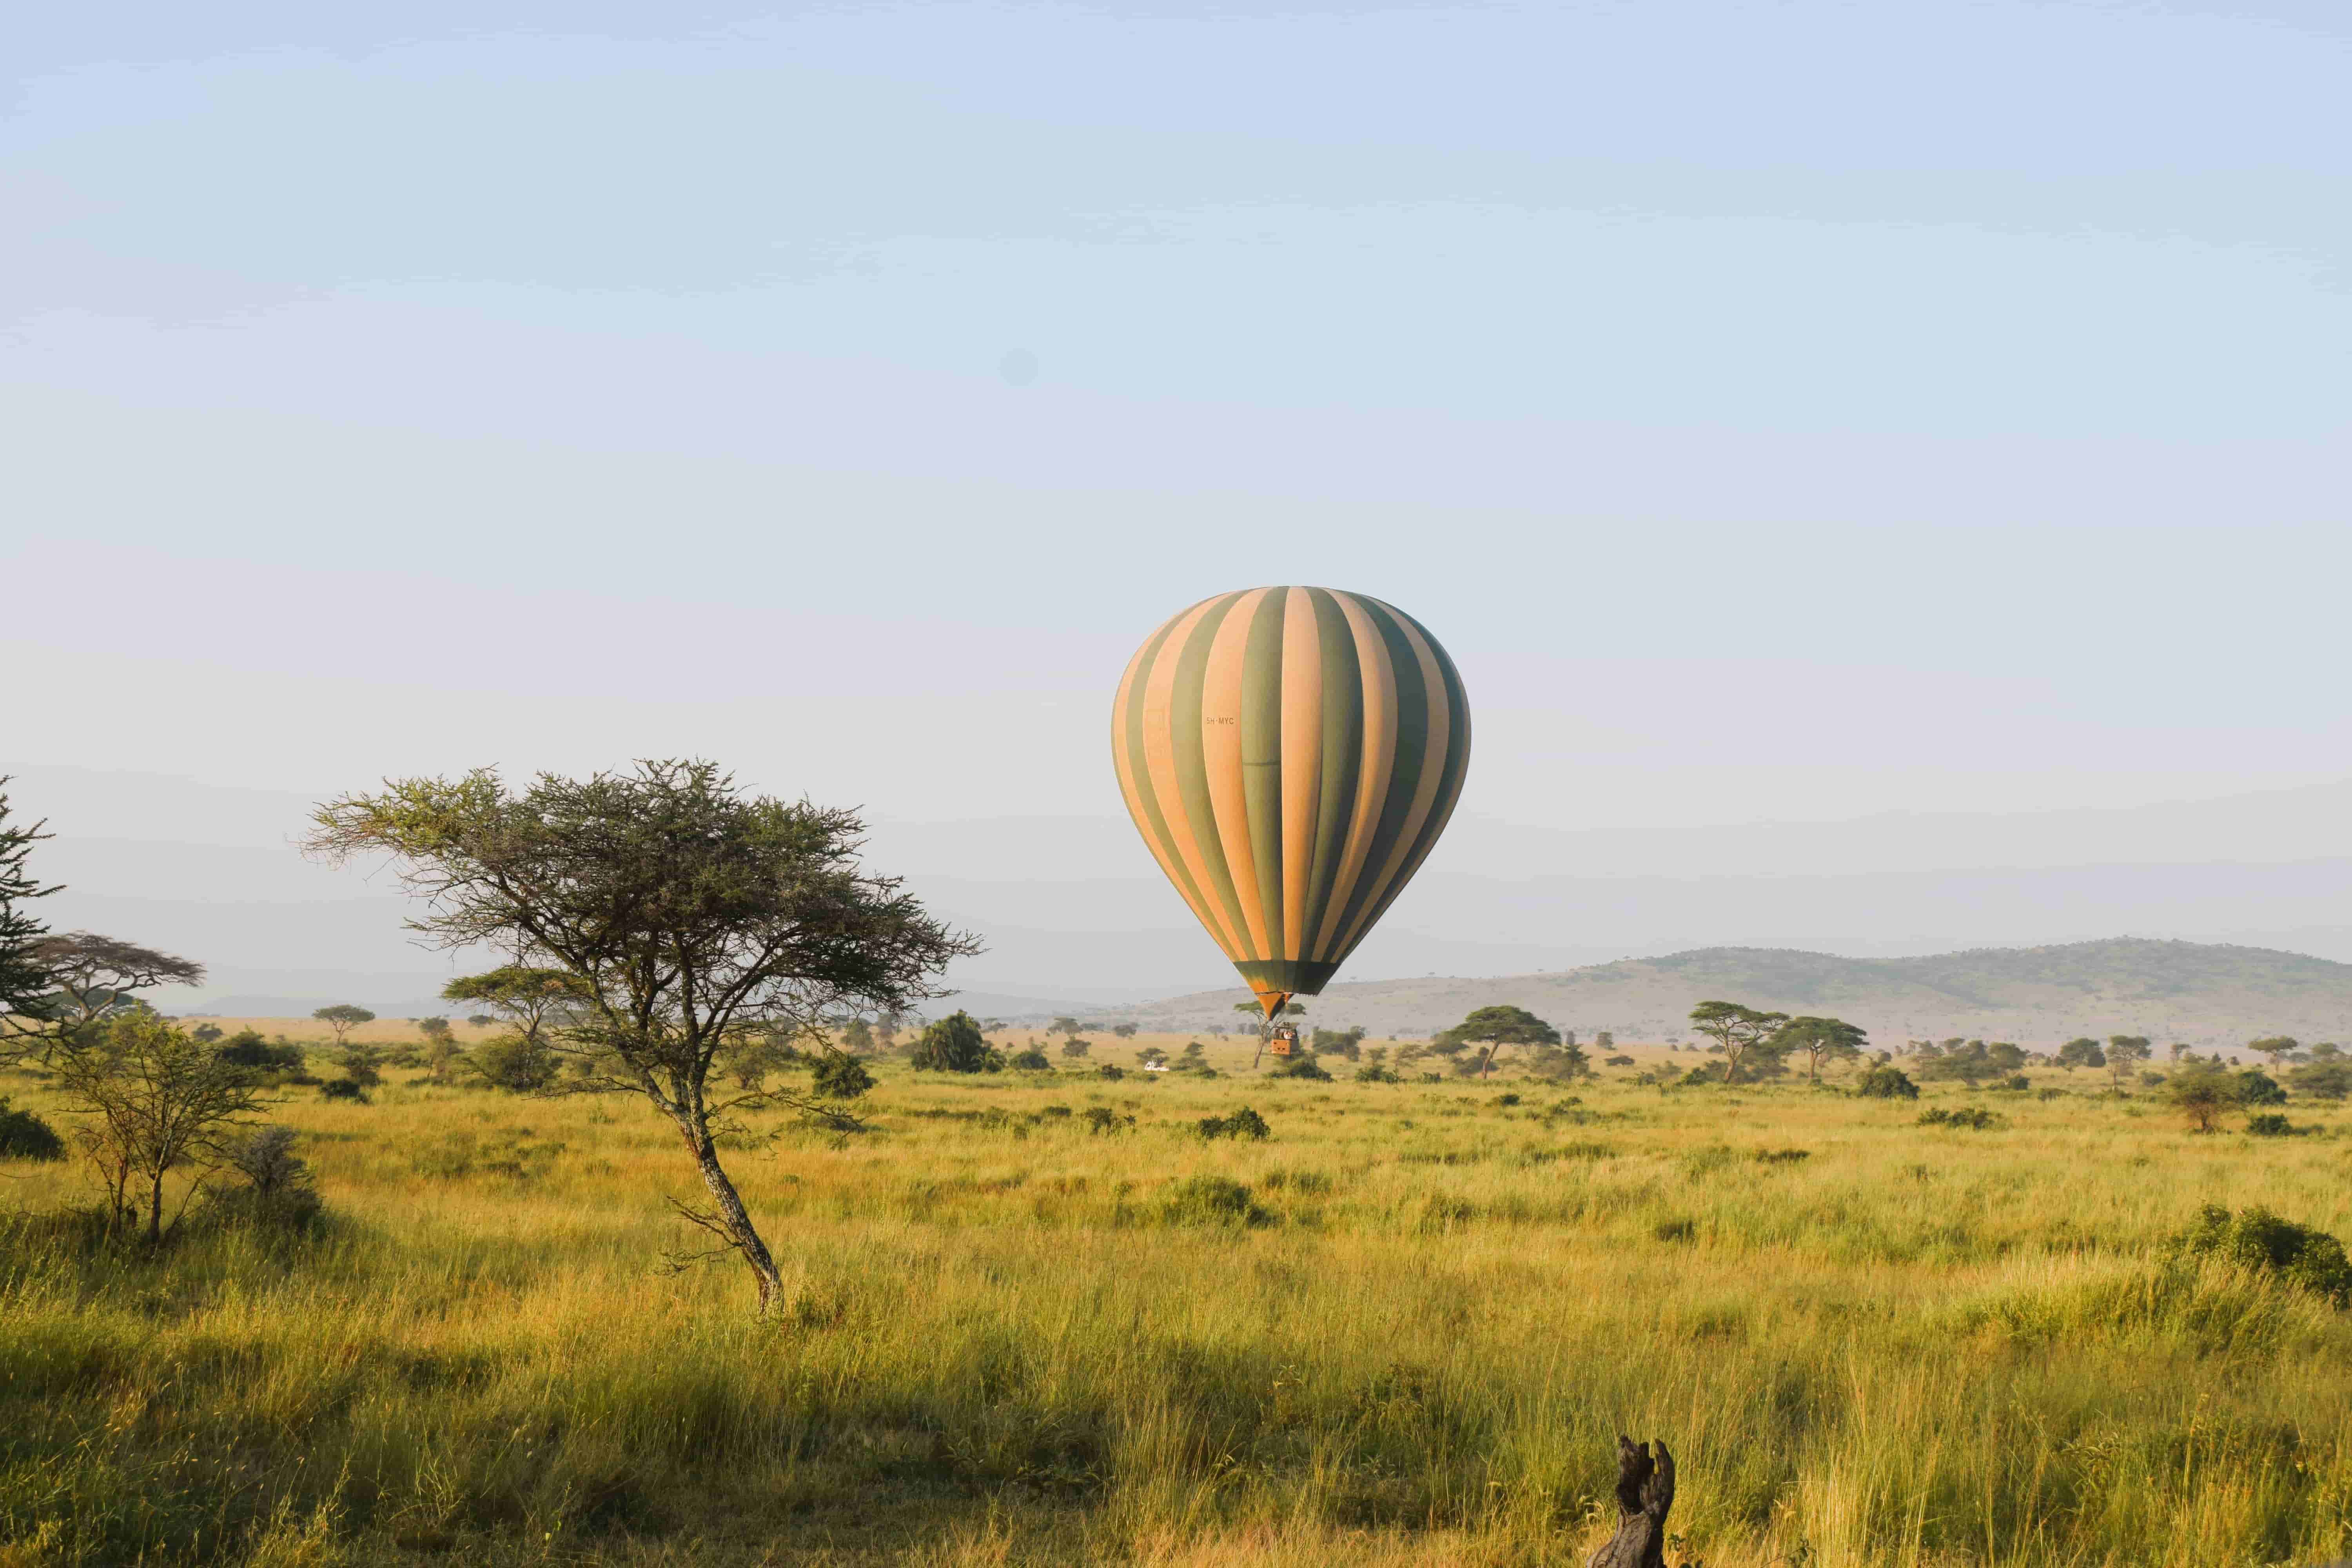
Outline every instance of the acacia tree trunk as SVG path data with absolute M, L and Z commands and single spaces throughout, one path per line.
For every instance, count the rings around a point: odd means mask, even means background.
M 758 1315 L 766 1317 L 782 1290 L 781 1276 L 772 1257 L 719 1159 L 714 1142 L 707 1130 L 689 1127 L 681 1129 L 717 1209 L 713 1217 L 698 1221 L 721 1236 L 742 1258 L 754 1273 L 758 1292 Z
M 1675 1463 L 1663 1440 L 1638 1445 L 1621 1435 L 1618 1440 L 1620 1474 L 1615 1491 L 1620 1515 L 1614 1534 L 1588 1559 L 1586 1568 L 1664 1568 L 1665 1521 L 1675 1497 Z

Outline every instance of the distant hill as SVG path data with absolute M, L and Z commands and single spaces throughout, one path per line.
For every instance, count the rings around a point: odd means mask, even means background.
M 1511 1002 L 1585 1036 L 1607 1028 L 1632 1041 L 1685 1034 L 1688 1010 L 1701 999 L 1728 999 L 1769 1010 L 1832 1014 L 1889 1041 L 1964 1035 L 2042 1046 L 2076 1036 L 2126 1033 L 2210 1047 L 2273 1033 L 2352 1042 L 2352 964 L 2257 947 L 2121 938 L 2053 946 L 1979 949 L 1924 956 L 1874 959 L 1759 947 L 1708 948 L 1556 972 L 1485 979 L 1434 977 L 1337 984 L 1307 1003 L 1309 1021 L 1327 1028 L 1362 1025 L 1377 1035 L 1422 1035 L 1451 1024 L 1476 1006 Z M 1182 1030 L 1232 1023 L 1239 986 L 1093 1016 L 1134 1020 L 1149 1028 Z

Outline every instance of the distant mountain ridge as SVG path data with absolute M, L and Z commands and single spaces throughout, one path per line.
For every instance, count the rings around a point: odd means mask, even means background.
M 2079 1035 L 2140 1034 L 2206 1047 L 2280 1032 L 2308 1039 L 2352 1037 L 2352 964 L 2263 948 L 2125 937 L 2042 947 L 1983 948 L 1915 957 L 1860 958 L 1763 946 L 1706 948 L 1558 972 L 1481 979 L 1445 977 L 1337 984 L 1307 1004 L 1309 1019 L 1324 1026 L 1364 1026 L 1377 1035 L 1423 1034 L 1455 1022 L 1474 1007 L 1505 1002 L 1525 1006 L 1562 1027 L 1654 1039 L 1685 1033 L 1688 1010 L 1701 999 L 1731 999 L 1769 1010 L 1833 1014 L 1890 1041 L 1960 1034 L 2044 1044 Z M 1230 1023 L 1239 986 L 1109 1013 L 1153 1028 L 1185 1029 Z

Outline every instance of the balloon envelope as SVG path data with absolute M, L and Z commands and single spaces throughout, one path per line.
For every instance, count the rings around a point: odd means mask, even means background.
M 1112 723 L 1113 759 L 1129 812 L 1162 868 L 1272 1015 L 1291 994 L 1318 994 L 1421 866 L 1449 818 L 1466 774 L 1471 724 L 1460 678 L 1442 647 L 1413 618 L 1375 598 L 1322 588 L 1276 586 L 1224 594 L 1193 605 L 1161 626 L 1135 655 L 1119 687 Z

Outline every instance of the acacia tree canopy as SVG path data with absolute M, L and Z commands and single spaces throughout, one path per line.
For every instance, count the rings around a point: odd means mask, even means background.
M 1726 1059 L 1725 1083 L 1734 1081 L 1742 1060 L 1771 1039 L 1780 1026 L 1790 1021 L 1788 1014 L 1760 1012 L 1736 1003 L 1708 999 L 1698 1004 L 1688 1016 L 1695 1030 L 1716 1041 Z
M 718 1142 L 730 1111 L 781 1103 L 838 1117 L 811 1097 L 765 1087 L 713 1093 L 712 1068 L 726 1049 L 750 1036 L 824 1037 L 826 1021 L 863 1011 L 895 1016 L 941 992 L 935 983 L 951 959 L 980 952 L 980 943 L 931 917 L 897 879 L 867 875 L 857 862 L 863 824 L 854 812 L 744 795 L 712 762 L 655 761 L 580 780 L 542 773 L 526 789 L 509 790 L 494 770 L 388 782 L 382 794 L 343 796 L 319 807 L 307 847 L 330 860 L 384 853 L 428 911 L 408 924 L 445 948 L 489 943 L 515 953 L 517 963 L 562 970 L 581 985 L 577 1015 L 549 1029 L 551 1046 L 582 1058 L 575 1090 L 640 1092 L 672 1121 L 698 1168 L 710 1205 L 675 1206 L 751 1268 L 764 1314 L 782 1289 L 780 1271 L 724 1168 Z
M 203 964 L 122 940 L 87 931 L 77 931 L 43 940 L 36 949 L 37 959 L 54 976 L 55 987 L 49 1004 L 53 1016 L 69 1027 L 84 1026 L 137 1004 L 135 992 L 161 984 L 201 984 L 206 973 Z
M 1850 1060 L 1858 1058 L 1868 1046 L 1866 1032 L 1858 1026 L 1836 1018 L 1796 1015 L 1780 1027 L 1768 1044 L 1775 1055 L 1803 1054 L 1809 1058 L 1809 1078 L 1817 1082 L 1823 1060 Z

